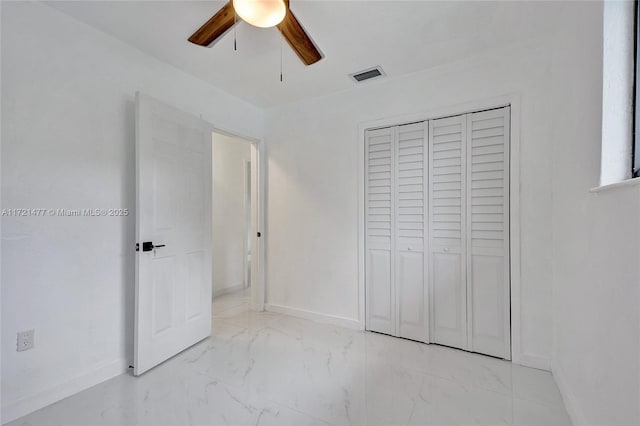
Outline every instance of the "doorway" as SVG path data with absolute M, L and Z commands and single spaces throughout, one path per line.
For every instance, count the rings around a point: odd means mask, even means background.
M 216 130 L 213 134 L 212 165 L 212 267 L 213 299 L 219 301 L 213 304 L 217 311 L 231 307 L 229 303 L 221 303 L 221 299 L 249 308 L 260 310 L 261 291 L 254 281 L 258 274 L 256 270 L 259 265 L 255 257 L 259 250 L 258 241 L 259 217 L 258 204 L 259 200 L 258 187 L 258 143 L 254 141 L 222 131 Z M 221 312 L 213 312 L 214 316 Z

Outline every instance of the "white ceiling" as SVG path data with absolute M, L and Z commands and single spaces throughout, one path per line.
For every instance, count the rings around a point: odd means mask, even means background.
M 187 38 L 223 5 L 223 1 L 58 1 L 47 3 L 55 8 L 132 45 L 225 91 L 261 107 L 268 107 L 351 88 L 357 85 L 347 77 L 350 73 L 381 64 L 388 79 L 458 60 L 488 49 L 527 38 L 543 31 L 544 19 L 541 3 L 529 2 L 499 2 L 371 1 L 291 0 L 291 9 L 325 55 L 324 60 L 305 68 L 275 28 L 259 29 L 242 22 L 237 29 L 237 51 L 233 50 L 233 30 L 210 48 L 199 47 L 188 42 Z M 279 80 L 281 46 L 283 51 L 284 83 Z M 363 84 L 377 84 L 372 81 Z

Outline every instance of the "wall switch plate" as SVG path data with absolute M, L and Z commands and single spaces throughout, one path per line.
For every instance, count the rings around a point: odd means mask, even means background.
M 35 344 L 34 339 L 34 329 L 26 331 L 17 333 L 17 352 L 25 351 L 33 348 Z

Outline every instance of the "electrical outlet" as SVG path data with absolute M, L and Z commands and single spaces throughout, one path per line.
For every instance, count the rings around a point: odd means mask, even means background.
M 17 333 L 17 352 L 24 351 L 34 348 L 35 343 L 34 338 L 34 329 L 26 331 Z

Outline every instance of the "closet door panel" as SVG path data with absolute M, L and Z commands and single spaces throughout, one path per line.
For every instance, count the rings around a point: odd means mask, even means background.
M 433 322 L 434 326 L 433 342 L 458 347 L 464 347 L 466 332 L 465 316 L 466 306 L 463 302 L 465 291 L 461 283 L 462 278 L 461 273 L 463 261 L 461 253 L 444 253 L 436 251 L 432 254 L 432 268 L 433 296 L 434 302 L 432 309 L 434 316 Z
M 369 330 L 390 334 L 394 334 L 393 311 L 391 289 L 391 254 L 390 250 L 376 249 L 368 249 L 367 262 L 368 308 L 367 312 L 368 318 L 367 325 Z
M 467 349 L 467 311 L 465 246 L 466 238 L 465 226 L 466 220 L 465 186 L 466 178 L 466 116 L 448 118 L 429 121 L 429 198 L 430 202 L 429 219 L 429 266 L 431 286 L 430 303 L 431 342 Z
M 393 289 L 394 268 L 393 259 L 393 252 L 395 235 L 394 230 L 394 200 L 392 188 L 394 169 L 394 129 L 381 129 L 366 132 L 365 155 L 365 190 L 366 228 L 365 232 L 366 262 L 365 280 L 366 284 L 366 323 L 367 329 L 388 334 L 395 334 L 395 295 Z
M 469 277 L 473 277 L 471 290 L 469 291 L 471 308 L 470 316 L 472 320 L 469 328 L 472 332 L 471 337 L 471 346 L 474 351 L 496 356 L 505 357 L 504 353 L 495 351 L 491 345 L 496 341 L 503 342 L 503 325 L 509 319 L 505 317 L 506 307 L 503 293 L 505 286 L 505 278 L 503 273 L 504 261 L 504 256 L 472 255 L 470 261 Z
M 467 114 L 468 141 L 467 161 L 470 169 L 467 178 L 467 219 L 470 231 L 467 235 L 468 258 L 467 263 L 468 319 L 470 350 L 498 357 L 510 359 L 510 308 L 509 263 L 509 129 L 510 112 L 509 108 Z
M 397 336 L 419 341 L 427 341 L 425 312 L 424 257 L 423 252 L 399 251 L 396 260 L 398 300 L 399 328 Z
M 428 341 L 426 314 L 425 246 L 426 178 L 425 123 L 418 123 L 409 125 L 397 126 L 396 131 L 396 164 L 397 174 L 395 187 L 396 223 L 396 254 L 395 258 L 396 272 L 395 276 L 397 304 L 397 336 L 420 341 Z

